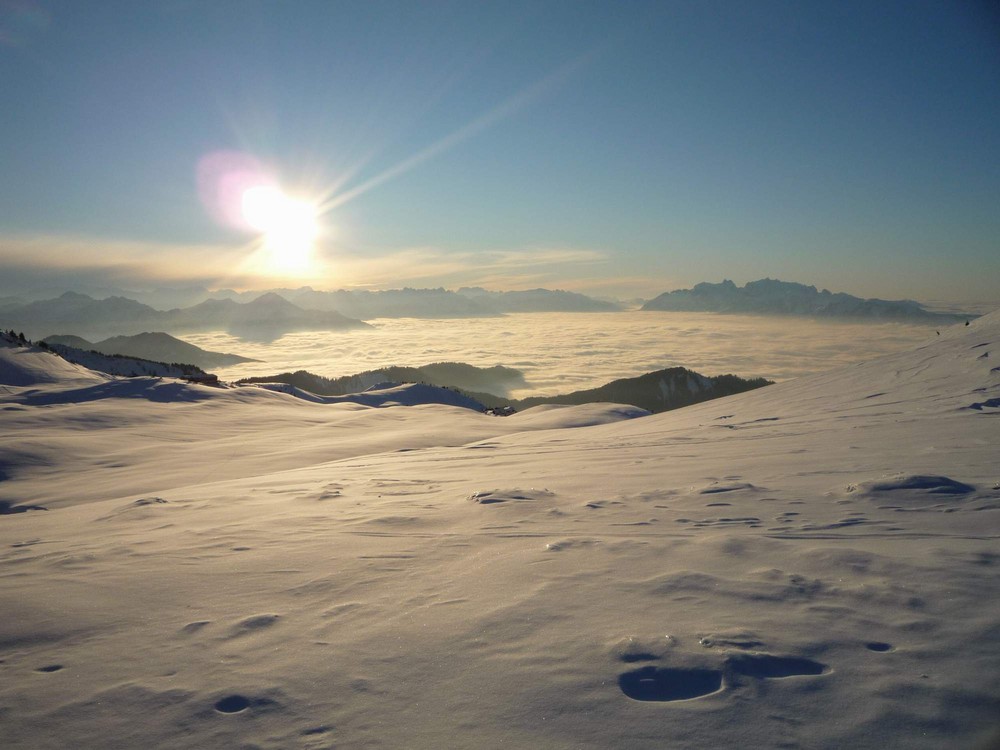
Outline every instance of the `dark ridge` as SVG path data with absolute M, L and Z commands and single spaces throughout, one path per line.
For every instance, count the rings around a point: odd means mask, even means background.
M 9 501 L 0 501 L 0 515 L 9 515 L 31 511 L 47 511 L 46 507 L 35 505 L 14 505 Z
M 902 320 L 924 323 L 958 323 L 978 316 L 965 314 L 937 313 L 927 310 L 920 303 L 910 300 L 863 299 L 846 293 L 835 293 L 798 283 L 766 278 L 737 287 L 730 279 L 717 283 L 702 282 L 689 289 L 682 289 L 666 292 L 647 302 L 641 309 L 645 311 L 675 311 L 804 316 L 827 318 L 866 320 Z
M 745 379 L 730 374 L 708 377 L 682 367 L 674 367 L 645 374 L 637 377 L 615 380 L 601 387 L 548 397 L 534 397 L 518 400 L 504 400 L 498 403 L 483 402 L 488 406 L 511 406 L 520 410 L 543 404 L 582 404 L 600 402 L 628 404 L 656 413 L 679 408 L 693 404 L 766 386 L 773 382 L 762 378 Z
M 401 383 L 413 382 L 474 392 L 483 391 L 503 393 L 525 385 L 523 373 L 519 370 L 498 365 L 486 369 L 464 363 L 444 362 L 417 367 L 393 366 L 336 378 L 327 378 L 302 370 L 270 376 L 246 378 L 237 382 L 242 383 L 284 383 L 318 395 L 339 396 L 362 392 L 376 384 L 388 382 Z
M 506 414 L 544 404 L 561 404 L 576 405 L 601 402 L 633 405 L 653 413 L 661 412 L 762 387 L 773 382 L 762 378 L 745 379 L 730 374 L 708 377 L 682 367 L 668 368 L 632 378 L 619 379 L 597 388 L 552 396 L 512 399 L 479 389 L 485 381 L 496 383 L 495 391 L 524 383 L 522 372 L 504 367 L 479 368 L 462 363 L 439 363 L 418 368 L 404 367 L 391 367 L 333 379 L 325 378 L 303 370 L 270 376 L 248 378 L 237 381 L 241 384 L 281 382 L 319 395 L 337 396 L 360 392 L 379 382 L 416 382 L 454 389 L 486 406 L 490 410 L 506 410 Z

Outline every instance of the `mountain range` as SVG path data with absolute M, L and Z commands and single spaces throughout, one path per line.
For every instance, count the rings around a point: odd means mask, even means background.
M 503 313 L 534 312 L 601 312 L 621 310 L 621 306 L 610 302 L 595 299 L 582 294 L 561 290 L 551 290 L 540 288 L 516 291 L 489 291 L 480 287 L 462 287 L 457 290 L 457 294 L 465 297 L 484 307 Z
M 667 311 L 741 313 L 889 320 L 947 324 L 970 319 L 976 316 L 936 313 L 925 309 L 920 303 L 910 300 L 891 301 L 878 299 L 865 299 L 844 293 L 832 293 L 824 288 L 821 292 L 814 286 L 765 278 L 739 287 L 729 279 L 716 283 L 702 282 L 689 289 L 682 289 L 664 293 L 644 304 L 641 309 L 645 311 Z
M 437 318 L 492 317 L 508 312 L 557 312 L 602 311 L 620 309 L 618 305 L 572 292 L 539 288 L 525 291 L 489 291 L 479 287 L 464 287 L 456 291 L 441 288 L 368 290 L 364 289 L 317 290 L 309 286 L 248 291 L 225 289 L 212 290 L 199 286 L 178 288 L 160 288 L 145 290 L 129 290 L 111 287 L 76 290 L 96 299 L 123 297 L 159 310 L 192 307 L 209 300 L 229 300 L 242 303 L 250 302 L 266 293 L 273 293 L 302 308 L 319 311 L 336 311 L 348 317 L 365 320 L 396 317 Z M 0 315 L 6 309 L 17 308 L 31 301 L 58 297 L 66 290 L 33 291 L 30 297 L 24 292 L 0 298 Z
M 248 338 L 276 338 L 289 331 L 367 328 L 368 324 L 333 311 L 304 310 L 274 293 L 265 293 L 244 304 L 226 299 L 209 299 L 190 307 L 160 311 L 131 299 L 116 296 L 100 299 L 73 292 L 66 292 L 58 298 L 36 301 L 0 310 L 0 327 L 11 327 L 24 332 L 32 339 L 58 333 L 80 336 L 130 335 L 152 330 L 176 332 L 222 330 Z

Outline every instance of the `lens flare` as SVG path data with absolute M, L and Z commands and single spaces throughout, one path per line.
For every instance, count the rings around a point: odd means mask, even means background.
M 283 190 L 273 172 L 267 169 L 253 156 L 239 152 L 223 151 L 202 157 L 198 167 L 199 193 L 207 210 L 219 224 L 237 231 L 258 236 L 252 244 L 243 271 L 274 277 L 310 277 L 319 272 L 315 257 L 316 245 L 321 233 L 317 203 L 291 196 Z

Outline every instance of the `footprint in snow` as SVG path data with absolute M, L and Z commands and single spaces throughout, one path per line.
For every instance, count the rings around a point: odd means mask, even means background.
M 216 711 L 223 714 L 235 714 L 240 713 L 249 709 L 266 709 L 275 706 L 276 702 L 270 698 L 262 697 L 248 697 L 241 694 L 230 694 L 216 701 L 213 706 Z
M 885 642 L 873 641 L 865 644 L 866 648 L 875 652 L 887 652 L 893 650 L 893 645 Z
M 718 670 L 702 668 L 661 668 L 653 666 L 645 666 L 619 676 L 618 684 L 623 693 L 632 700 L 665 702 L 689 700 L 713 694 L 721 691 L 723 673 Z
M 620 674 L 618 681 L 619 687 L 626 696 L 634 700 L 662 702 L 683 701 L 699 698 L 718 693 L 728 687 L 737 688 L 743 684 L 743 677 L 759 680 L 822 675 L 829 671 L 827 665 L 805 658 L 780 656 L 762 653 L 739 653 L 727 656 L 721 669 L 705 667 L 660 667 L 649 665 Z

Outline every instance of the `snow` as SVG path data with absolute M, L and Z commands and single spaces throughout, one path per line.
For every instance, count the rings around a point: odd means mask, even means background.
M 4 386 L 32 386 L 47 383 L 92 383 L 105 382 L 108 378 L 83 366 L 75 364 L 53 354 L 34 347 L 14 346 L 5 335 L 0 341 L 0 351 L 3 358 L 0 373 L 0 389 Z
M 1000 702 L 1000 461 L 999 312 L 937 335 L 910 351 L 655 416 L 622 406 L 540 407 L 502 419 L 434 402 L 395 407 L 309 401 L 259 388 L 221 389 L 152 378 L 108 379 L 25 347 L 0 348 L 0 507 L 45 507 L 0 516 L 0 714 L 5 748 L 189 747 L 902 748 L 975 747 L 995 730 Z
M 173 364 L 120 355 L 108 355 L 95 351 L 85 350 L 56 343 L 49 345 L 51 349 L 68 361 L 88 369 L 112 375 L 124 377 L 148 376 L 176 378 L 209 378 L 208 374 L 194 365 L 180 364 Z
M 259 387 L 271 391 L 283 393 L 315 403 L 329 404 L 340 403 L 354 403 L 372 407 L 401 406 L 414 406 L 428 404 L 444 404 L 469 409 L 478 412 L 486 411 L 484 405 L 473 399 L 448 388 L 416 383 L 401 384 L 384 382 L 371 386 L 361 393 L 338 396 L 323 396 L 314 394 L 289 384 L 280 383 L 259 383 L 248 387 Z

